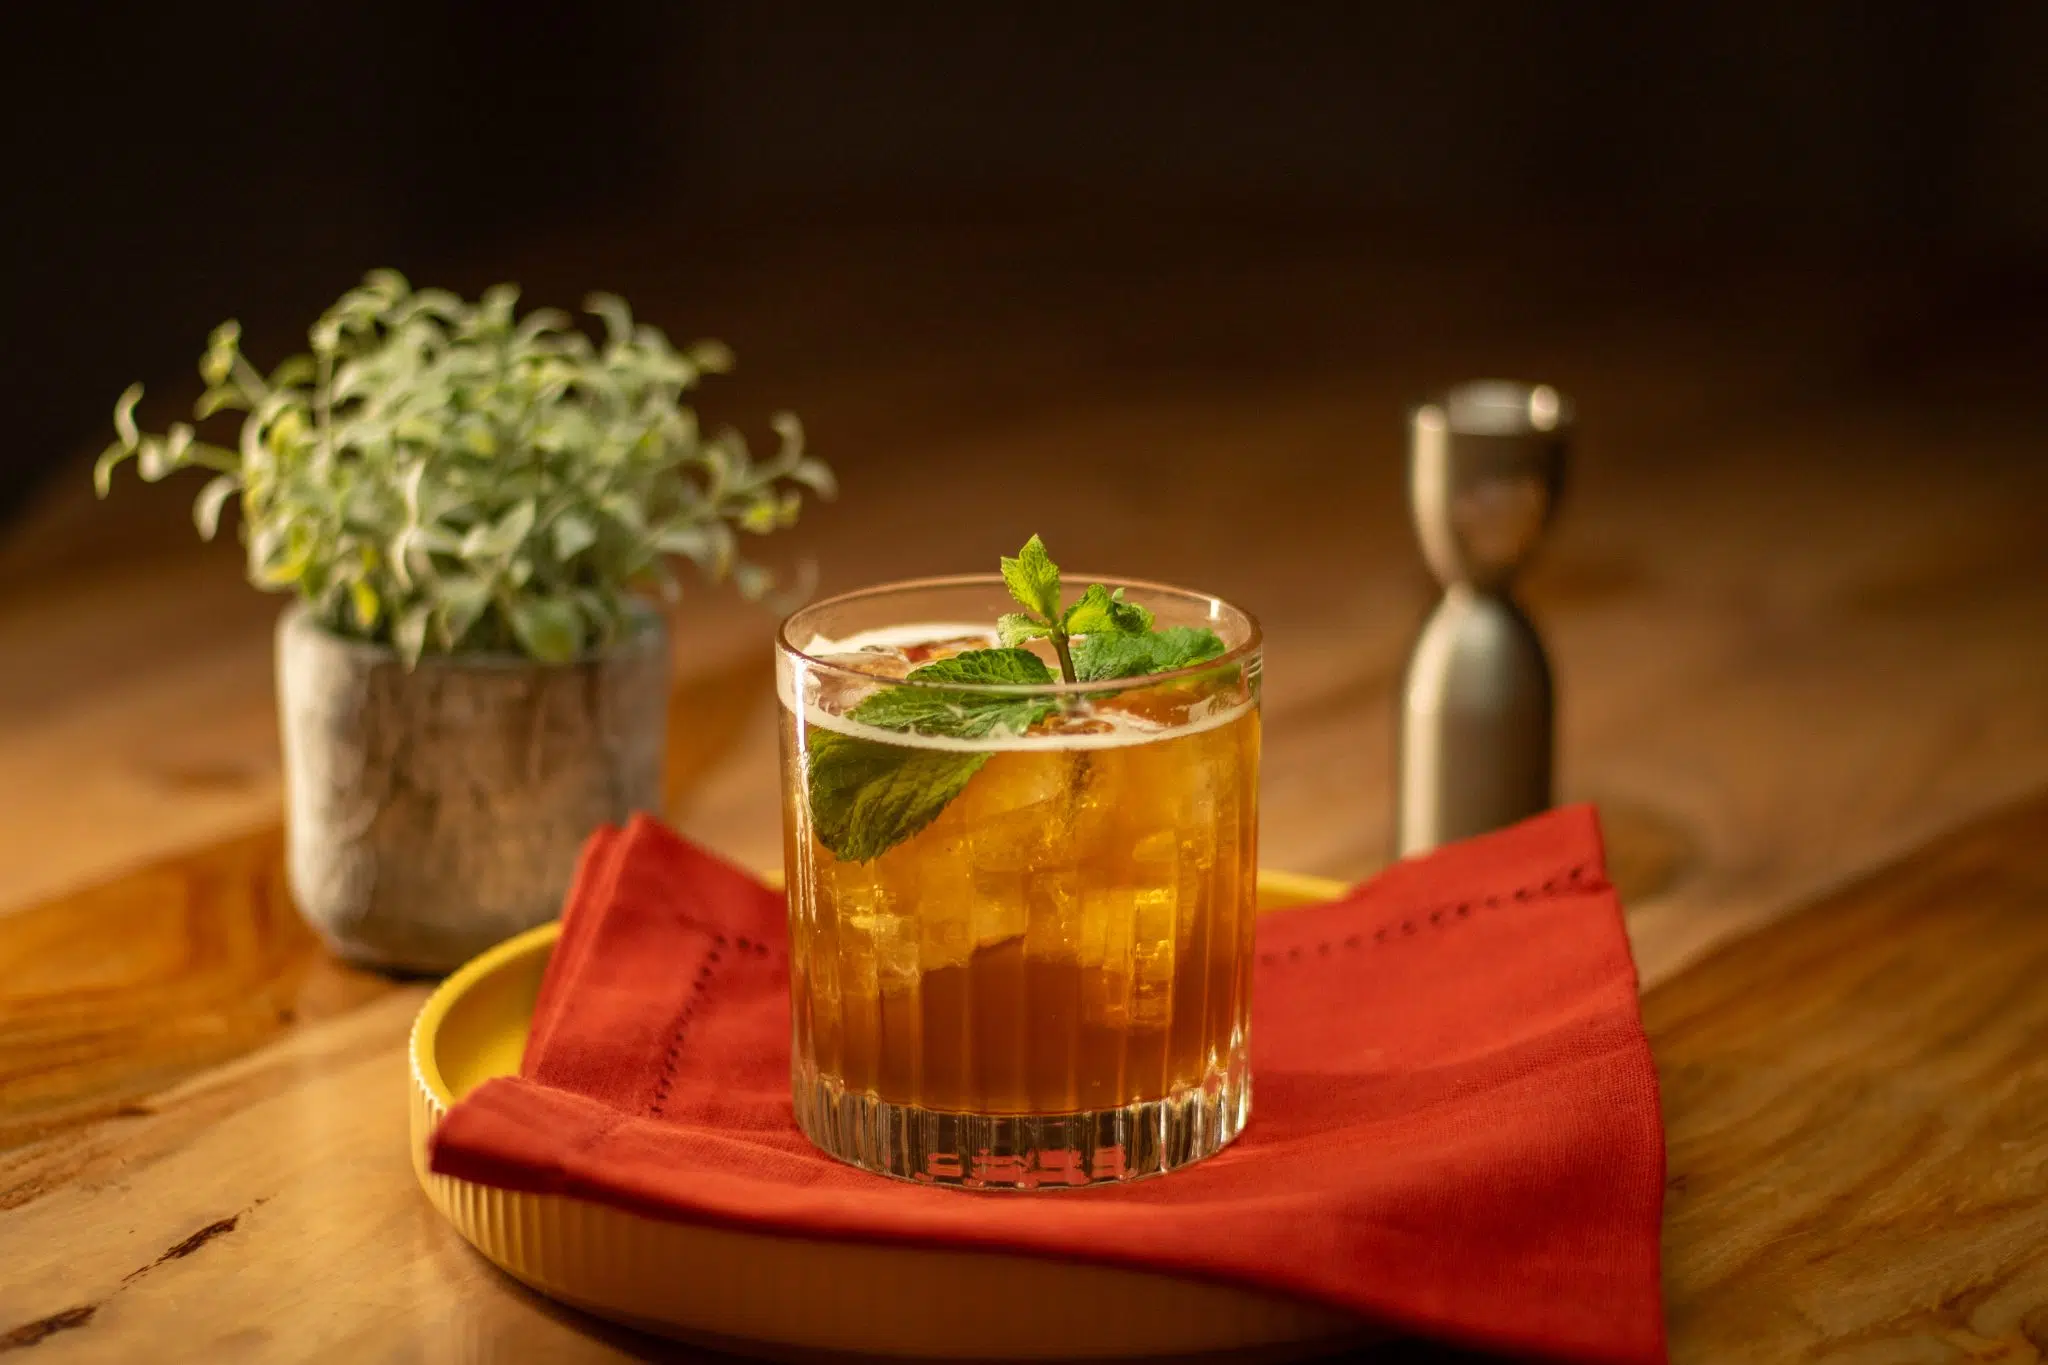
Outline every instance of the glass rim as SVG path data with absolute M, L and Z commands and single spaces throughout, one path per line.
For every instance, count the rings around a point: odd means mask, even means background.
M 1243 621 L 1246 637 L 1220 655 L 1174 670 L 1128 678 L 1052 683 L 970 683 L 928 680 L 893 679 L 840 664 L 807 652 L 792 639 L 791 625 L 812 612 L 919 590 L 989 587 L 1008 592 L 1000 573 L 977 573 L 899 580 L 844 592 L 806 604 L 789 614 L 777 627 L 776 642 L 779 651 L 804 662 L 805 668 L 844 679 L 902 687 L 928 688 L 987 695 L 1018 696 L 1067 696 L 1112 694 L 1194 678 L 1243 663 L 1261 653 L 1264 633 L 1255 615 L 1217 595 L 1148 580 L 1077 573 L 1063 576 L 1077 582 L 1098 583 L 1111 590 L 1130 590 L 1220 607 Z

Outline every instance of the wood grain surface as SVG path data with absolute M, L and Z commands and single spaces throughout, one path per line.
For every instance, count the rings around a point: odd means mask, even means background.
M 1665 1241 L 1669 1328 L 1680 1359 L 2035 1362 L 2048 1347 L 2048 796 L 1973 825 L 1720 952 L 1648 995 L 1645 1006 L 1667 1116 L 1669 1167 Z
M 2048 414 L 2029 398 L 2047 359 L 1972 282 L 1857 267 L 1684 271 L 1549 243 L 1522 258 L 1473 257 L 1449 242 L 1381 249 L 1340 226 L 1117 233 L 1094 225 L 1064 235 L 993 228 L 736 239 L 690 257 L 630 224 L 606 236 L 610 279 L 584 278 L 591 243 L 573 236 L 474 265 L 463 287 L 511 276 L 550 302 L 605 284 L 679 335 L 722 334 L 744 367 L 709 413 L 757 427 L 771 406 L 794 406 L 847 487 L 778 550 L 817 559 L 825 588 L 979 567 L 1035 529 L 1077 570 L 1139 573 L 1218 591 L 1258 613 L 1268 636 L 1262 847 L 1269 865 L 1355 878 L 1385 860 L 1390 832 L 1392 701 L 1405 647 L 1431 600 L 1400 501 L 1403 406 L 1448 379 L 1510 371 L 1565 387 L 1586 417 L 1563 517 L 1525 587 L 1560 678 L 1562 796 L 1601 803 L 1643 977 L 1673 1127 L 1668 1279 L 1676 1360 L 2029 1361 L 2043 1347 L 2041 1051 L 2042 845 L 2048 784 Z M 351 971 L 325 958 L 293 916 L 277 876 L 278 775 L 268 630 L 281 603 L 243 585 L 234 547 L 192 544 L 185 486 L 123 485 L 95 506 L 82 468 L 0 544 L 0 1350 L 39 1360 L 600 1360 L 655 1351 L 510 1286 L 437 1221 L 406 1163 L 402 1041 L 425 986 Z M 679 612 L 668 813 L 685 832 L 748 864 L 778 856 L 769 617 L 712 592 Z

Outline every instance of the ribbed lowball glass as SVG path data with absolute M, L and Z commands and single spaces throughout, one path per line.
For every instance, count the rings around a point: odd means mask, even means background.
M 1031 728 L 968 739 L 876 728 L 848 715 L 861 701 L 896 686 L 934 640 L 980 648 L 998 615 L 1014 607 L 996 576 L 915 581 L 842 596 L 806 608 L 785 622 L 779 640 L 786 867 L 791 912 L 792 1092 L 799 1125 L 821 1149 L 866 1170 L 928 1183 L 1002 1189 L 1064 1188 L 1150 1176 L 1213 1154 L 1237 1136 L 1251 1111 L 1248 1045 L 1256 860 L 1260 637 L 1252 617 L 1212 597 L 1152 584 L 1106 581 L 1155 614 L 1157 627 L 1196 626 L 1216 631 L 1226 652 L 1187 670 L 1122 681 L 967 689 L 976 696 L 1039 702 Z M 895 802 L 972 771 L 929 823 L 868 858 L 834 856 L 821 834 L 810 770 L 822 747 L 852 742 L 896 788 L 866 788 L 864 813 L 887 823 Z

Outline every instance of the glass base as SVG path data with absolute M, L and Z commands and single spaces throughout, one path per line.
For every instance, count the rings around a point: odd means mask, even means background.
M 795 1115 L 804 1134 L 825 1153 L 870 1172 L 920 1183 L 981 1190 L 1053 1190 L 1126 1182 L 1164 1173 L 1215 1154 L 1240 1134 L 1251 1113 L 1249 1068 L 1240 1060 L 1226 1072 L 1212 1072 L 1203 1083 L 1164 1099 L 1103 1110 L 1031 1115 L 985 1115 L 935 1110 L 889 1102 L 865 1092 L 849 1092 L 836 1081 L 799 1070 L 793 1088 Z

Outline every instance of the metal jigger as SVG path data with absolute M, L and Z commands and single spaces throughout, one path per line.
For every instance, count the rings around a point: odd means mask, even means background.
M 1550 386 L 1478 380 L 1460 385 L 1411 412 L 1411 507 L 1424 558 L 1446 591 L 1411 652 L 1402 688 L 1397 791 L 1397 854 L 1405 856 L 1515 822 L 1552 805 L 1554 703 L 1550 669 L 1537 630 L 1510 596 L 1512 578 L 1539 542 L 1561 490 L 1572 418 L 1569 402 Z

